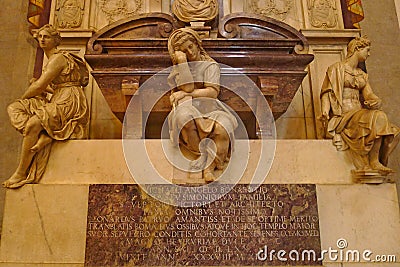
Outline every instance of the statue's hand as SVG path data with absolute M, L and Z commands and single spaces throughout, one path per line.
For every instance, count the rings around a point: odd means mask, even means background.
M 382 101 L 379 99 L 371 99 L 373 100 L 368 100 L 364 101 L 364 103 L 369 109 L 380 110 L 382 106 Z
M 31 78 L 29 82 L 31 84 L 36 81 L 37 81 L 37 78 Z
M 329 112 L 325 111 L 322 111 L 322 114 L 320 120 L 324 121 L 328 121 L 329 119 Z
M 187 58 L 185 53 L 181 51 L 175 51 L 175 56 L 178 64 L 185 63 L 187 62 Z
M 47 95 L 48 93 L 53 94 L 54 94 L 54 90 L 49 86 L 47 86 L 45 90 L 39 95 L 40 98 L 44 100 L 47 99 L 48 95 Z
M 54 89 L 49 86 L 47 86 L 45 90 L 45 92 L 47 92 L 53 94 L 54 94 Z
M 175 91 L 177 92 L 172 93 L 170 97 L 170 101 L 171 105 L 178 105 L 179 100 L 180 100 L 189 94 L 183 91 Z

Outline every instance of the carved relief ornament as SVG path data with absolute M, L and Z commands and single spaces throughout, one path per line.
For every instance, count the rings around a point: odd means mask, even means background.
M 143 5 L 143 0 L 98 0 L 98 4 L 100 8 L 105 14 L 109 23 L 111 23 L 124 18 L 140 13 L 140 11 Z
M 294 0 L 249 0 L 247 4 L 248 4 L 248 8 L 252 13 L 259 14 L 271 17 L 281 21 L 284 21 L 287 17 L 291 9 L 293 8 L 294 4 Z
M 311 26 L 319 28 L 333 28 L 337 26 L 337 9 L 335 0 L 308 0 L 308 9 L 310 20 Z
M 175 16 L 181 21 L 185 22 L 198 21 L 210 21 L 216 17 L 218 13 L 218 0 L 174 0 L 172 7 L 172 11 Z
M 84 0 L 59 0 L 56 7 L 57 23 L 59 28 L 76 28 L 81 26 L 83 16 L 84 12 Z

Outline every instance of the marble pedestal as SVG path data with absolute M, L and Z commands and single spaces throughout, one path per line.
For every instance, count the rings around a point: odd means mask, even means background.
M 120 140 L 61 141 L 54 145 L 47 170 L 40 184 L 28 185 L 16 190 L 7 190 L 0 250 L 0 266 L 12 267 L 17 266 L 84 266 L 89 184 L 135 184 L 126 166 Z M 365 262 L 355 263 L 326 260 L 322 263 L 327 267 L 392 266 L 400 266 L 400 219 L 398 198 L 395 184 L 368 185 L 353 184 L 351 174 L 352 165 L 344 153 L 336 152 L 330 141 L 313 140 L 277 140 L 275 157 L 271 170 L 263 183 L 270 184 L 316 184 L 320 228 L 321 248 L 326 250 L 330 248 L 337 249 L 337 241 L 344 238 L 348 243 L 347 249 L 363 251 L 370 250 L 375 255 L 394 255 L 397 259 L 398 263 Z M 162 158 L 156 166 L 160 171 L 173 174 L 173 168 Z M 149 154 L 159 155 L 157 140 L 149 142 Z M 247 183 L 249 178 L 246 173 L 240 183 Z M 257 146 L 259 141 L 252 141 L 251 146 Z M 247 171 L 255 167 L 250 164 Z

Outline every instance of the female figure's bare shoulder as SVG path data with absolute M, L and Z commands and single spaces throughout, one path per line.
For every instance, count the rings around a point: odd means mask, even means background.
M 340 150 L 350 149 L 356 173 L 362 175 L 366 171 L 371 171 L 380 177 L 388 175 L 392 170 L 387 167 L 389 156 L 400 140 L 400 129 L 389 121 L 386 114 L 382 110 L 382 101 L 373 91 L 368 81 L 368 74 L 359 67 L 360 63 L 364 63 L 370 54 L 370 40 L 365 37 L 359 37 L 350 41 L 347 47 L 347 54 L 345 60 L 331 65 L 328 69 L 321 90 L 321 107 L 322 115 L 321 120 L 323 121 L 327 137 L 333 138 L 333 144 Z
M 67 58 L 61 53 L 54 53 L 48 60 L 48 62 L 46 66 L 48 68 L 54 68 L 61 69 L 65 67 L 67 63 Z

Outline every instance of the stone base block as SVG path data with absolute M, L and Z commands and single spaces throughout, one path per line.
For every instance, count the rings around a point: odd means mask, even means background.
M 88 198 L 88 186 L 80 185 L 27 185 L 17 190 L 7 190 L 0 253 L 0 266 L 83 266 L 85 258 L 85 250 Z M 338 240 L 345 240 L 347 245 L 341 249 L 345 252 L 356 250 L 361 253 L 367 250 L 371 251 L 370 258 L 374 260 L 377 255 L 393 255 L 398 261 L 390 265 L 361 261 L 361 263 L 340 261 L 334 261 L 326 255 L 323 265 L 329 267 L 344 266 L 348 267 L 371 266 L 398 266 L 400 257 L 400 215 L 395 184 L 382 184 L 380 185 L 317 185 L 317 197 L 321 246 L 323 250 L 333 249 L 338 251 Z
M 5 266 L 12 266 L 12 264 L 28 264 L 42 266 L 47 266 L 43 264 L 69 264 L 68 266 L 78 266 L 84 262 L 84 258 L 88 197 L 88 186 L 74 185 L 28 185 L 19 189 L 13 190 L 7 190 L 6 194 L 3 225 L 1 238 L 0 261 Z
M 321 241 L 322 249 L 329 250 L 329 248 L 335 249 L 341 251 L 338 247 L 338 243 L 340 239 L 345 240 L 346 247 L 341 250 L 346 253 L 352 250 L 356 250 L 362 253 L 367 250 L 373 252 L 369 257 L 375 262 L 367 262 L 360 257 L 360 263 L 349 261 L 343 261 L 339 263 L 326 257 L 324 264 L 329 267 L 342 266 L 350 267 L 369 266 L 386 266 L 384 262 L 377 261 L 376 256 L 389 256 L 394 255 L 397 261 L 390 266 L 400 266 L 400 225 L 399 204 L 397 196 L 396 185 L 392 184 L 368 185 L 317 185 L 318 210 L 320 219 Z
M 122 141 L 118 140 L 75 140 L 54 143 L 46 171 L 40 183 L 47 184 L 135 184 L 135 178 L 131 174 L 127 166 Z M 276 146 L 273 162 L 269 173 L 264 182 L 270 184 L 299 184 L 303 183 L 310 184 L 353 184 L 351 172 L 353 166 L 346 152 L 337 152 L 330 140 L 277 140 L 275 145 L 272 141 L 264 144 L 272 149 Z M 124 149 L 129 158 L 130 153 L 141 153 L 139 160 L 146 162 L 150 161 L 156 172 L 165 178 L 165 183 L 171 182 L 174 176 L 174 168 L 164 154 L 162 143 L 158 140 L 145 140 L 145 150 L 137 151 L 135 142 L 144 142 L 141 140 L 131 140 L 131 150 Z M 267 164 L 259 161 L 262 142 L 258 140 L 250 140 L 249 145 L 249 153 L 237 153 L 237 157 L 242 157 L 247 166 L 240 166 L 246 170 L 239 183 L 249 183 L 258 165 Z M 240 147 L 242 140 L 236 140 L 237 147 Z M 171 144 L 170 150 L 174 149 Z
M 390 183 L 394 182 L 393 173 L 391 172 L 385 172 L 373 170 L 368 171 L 360 170 L 352 170 L 352 173 L 353 179 L 355 183 L 368 184 L 373 184 Z
M 84 265 L 88 204 L 88 192 L 89 184 L 131 184 L 136 183 L 126 166 L 121 140 L 62 141 L 54 145 L 46 172 L 39 185 L 27 185 L 17 190 L 7 190 L 6 195 L 0 252 L 0 266 L 55 266 L 70 266 L 75 267 Z M 375 267 L 399 266 L 400 254 L 400 218 L 398 198 L 395 184 L 370 185 L 366 184 L 352 184 L 351 169 L 352 165 L 345 153 L 337 152 L 329 141 L 291 140 L 278 140 L 273 164 L 264 184 L 316 184 L 321 245 L 322 250 L 338 249 L 338 240 L 345 240 L 347 245 L 343 250 L 372 251 L 371 258 L 380 255 L 394 255 L 398 263 L 366 262 L 357 263 L 333 260 L 325 258 L 322 264 L 329 267 L 343 266 L 348 267 L 371 266 Z M 173 168 L 162 154 L 162 148 L 159 141 L 153 140 L 148 143 L 148 156 L 159 159 L 154 164 L 158 172 L 173 178 Z M 242 155 L 250 158 L 241 183 L 248 183 L 257 165 L 260 141 L 251 141 L 249 155 Z
M 56 264 L 52 263 L 32 263 L 34 264 L 26 263 L 12 263 L 6 262 L 8 263 L 1 263 L 0 261 L 0 266 L 3 267 L 84 267 L 84 263 L 77 264 L 67 263 L 60 263 Z

